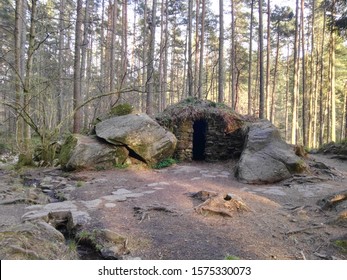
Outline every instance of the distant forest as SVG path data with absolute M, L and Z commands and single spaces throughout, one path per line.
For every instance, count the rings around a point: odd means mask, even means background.
M 269 0 L 221 0 L 217 1 L 207 0 L 55 0 L 1 0 L 0 5 L 0 94 L 0 144 L 3 149 L 10 148 L 31 158 L 35 145 L 47 152 L 52 144 L 67 133 L 86 133 L 93 125 L 97 117 L 106 113 L 119 104 L 129 104 L 138 112 L 145 112 L 152 116 L 162 111 L 168 106 L 188 97 L 197 97 L 229 105 L 236 112 L 270 120 L 279 128 L 288 142 L 303 145 L 308 148 L 316 148 L 328 142 L 345 140 L 347 133 L 347 43 L 345 31 L 347 24 L 347 0 L 293 0 L 290 6 L 281 6 L 281 1 Z

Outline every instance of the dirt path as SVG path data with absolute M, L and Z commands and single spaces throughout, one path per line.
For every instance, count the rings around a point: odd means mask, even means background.
M 248 185 L 240 183 L 233 177 L 234 162 L 216 163 L 207 163 L 203 162 L 183 163 L 161 170 L 153 170 L 136 167 L 94 172 L 87 171 L 70 174 L 69 182 L 63 190 L 62 195 L 79 209 L 87 212 L 90 218 L 85 227 L 91 230 L 97 228 L 106 228 L 126 236 L 131 258 L 152 259 L 223 259 L 229 256 L 235 256 L 242 259 L 346 259 L 347 255 L 334 245 L 331 241 L 346 234 L 346 228 L 330 224 L 336 216 L 336 211 L 324 211 L 317 205 L 317 201 L 330 194 L 347 189 L 346 179 L 347 173 L 347 163 L 316 155 L 311 158 L 338 168 L 340 176 L 332 177 L 328 180 L 309 182 L 288 181 L 273 185 Z M 241 199 L 248 207 L 250 211 L 233 211 L 231 216 L 195 211 L 202 201 L 191 195 L 202 190 L 224 194 Z M 5 210 L 7 215 L 0 215 L 0 223 L 5 224 L 11 211 L 16 211 L 14 220 L 19 219 L 26 210 L 20 205 L 0 206 L 2 214 Z
M 236 181 L 233 175 L 233 162 L 215 164 L 198 162 L 180 164 L 160 171 L 146 170 L 116 170 L 75 174 L 85 178 L 86 184 L 71 193 L 71 199 L 77 200 L 81 199 L 90 201 L 102 199 L 92 214 L 93 220 L 91 227 L 107 227 L 129 237 L 128 245 L 132 256 L 144 259 L 222 259 L 231 255 L 244 259 L 292 259 L 347 258 L 331 245 L 331 240 L 346 233 L 346 229 L 326 224 L 334 218 L 335 212 L 322 212 L 316 202 L 326 195 L 346 189 L 346 180 L 341 178 L 312 184 L 268 185 L 259 186 L 242 184 Z M 248 212 L 234 212 L 233 217 L 198 213 L 194 208 L 203 202 L 193 198 L 188 194 L 204 190 L 239 196 L 252 210 Z M 118 202 L 110 194 L 128 192 L 127 200 Z M 334 161 L 336 166 L 341 168 L 343 172 L 347 171 L 347 163 Z M 317 160 L 332 163 L 325 156 L 314 156 Z

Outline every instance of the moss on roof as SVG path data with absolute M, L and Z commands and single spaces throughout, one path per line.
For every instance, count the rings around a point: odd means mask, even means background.
M 169 128 L 187 120 L 191 120 L 193 121 L 201 119 L 210 119 L 217 118 L 222 119 L 225 125 L 225 132 L 228 133 L 234 131 L 242 126 L 246 122 L 248 121 L 247 118 L 237 113 L 229 107 L 227 105 L 207 100 L 202 100 L 195 97 L 190 97 L 176 104 L 172 105 L 168 107 L 161 113 L 156 117 L 157 121 L 162 125 Z

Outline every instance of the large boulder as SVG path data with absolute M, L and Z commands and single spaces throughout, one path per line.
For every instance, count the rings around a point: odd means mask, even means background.
M 28 221 L 17 225 L 0 227 L 0 260 L 70 260 L 77 259 L 78 255 L 76 250 L 71 250 L 67 244 L 63 234 L 47 223 L 41 220 L 37 220 L 33 221 Z
M 253 184 L 272 183 L 289 178 L 294 173 L 300 173 L 307 169 L 306 163 L 299 157 L 295 155 L 293 148 L 281 139 L 280 133 L 276 127 L 267 121 L 260 121 L 249 125 L 245 145 L 238 164 L 236 174 L 240 181 Z
M 71 171 L 71 170 L 88 169 L 101 169 L 110 168 L 115 165 L 124 163 L 128 156 L 128 150 L 123 146 L 117 146 L 106 143 L 94 136 L 86 136 L 77 134 L 73 134 L 68 137 L 62 147 L 60 155 L 60 162 L 63 169 Z
M 153 164 L 171 156 L 175 149 L 177 141 L 176 137 L 170 132 L 166 130 L 146 114 L 131 114 L 127 115 L 115 117 L 103 121 L 97 124 L 95 130 L 97 136 L 114 145 L 125 145 L 129 150 L 133 152 L 142 160 L 149 164 Z

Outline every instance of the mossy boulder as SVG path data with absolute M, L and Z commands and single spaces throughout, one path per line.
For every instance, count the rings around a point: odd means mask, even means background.
M 249 125 L 246 139 L 244 149 L 241 155 L 237 168 L 237 176 L 239 180 L 248 183 L 257 184 L 277 182 L 291 177 L 291 174 L 298 173 L 302 173 L 309 168 L 302 158 L 296 156 L 294 151 L 291 146 L 284 141 L 281 137 L 278 129 L 268 121 L 259 121 Z
M 175 149 L 177 140 L 173 134 L 162 127 L 155 121 L 145 114 L 131 114 L 129 115 L 114 117 L 101 122 L 97 124 L 95 130 L 97 136 L 114 145 L 119 145 L 126 146 L 129 151 L 131 151 L 132 155 L 140 159 L 148 164 L 154 164 L 164 159 L 171 157 Z
M 63 259 L 70 260 L 77 259 L 77 251 L 68 246 L 64 237 L 59 231 L 44 221 L 37 221 L 29 222 L 30 221 L 13 226 L 3 227 L 0 228 L 0 259 L 5 260 L 65 260 Z
M 124 163 L 128 157 L 129 151 L 122 145 L 113 145 L 106 143 L 94 136 L 87 136 L 75 134 L 68 136 L 62 147 L 60 155 L 60 163 L 63 169 L 66 170 L 95 169 L 103 169 L 110 168 L 116 165 Z

